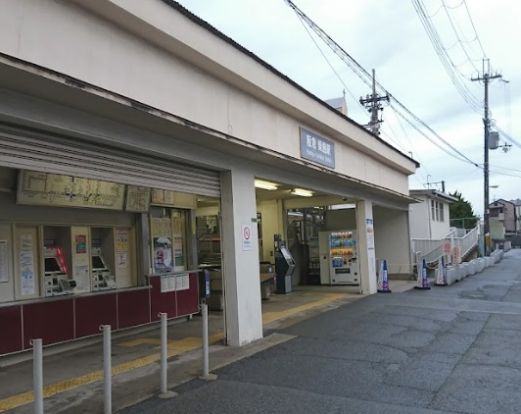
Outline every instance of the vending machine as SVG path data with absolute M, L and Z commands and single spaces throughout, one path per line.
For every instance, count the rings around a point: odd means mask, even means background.
M 321 284 L 338 285 L 349 285 L 358 286 L 360 283 L 357 246 L 357 238 L 355 230 L 343 230 L 341 231 L 319 232 L 319 239 L 320 267 L 320 276 Z

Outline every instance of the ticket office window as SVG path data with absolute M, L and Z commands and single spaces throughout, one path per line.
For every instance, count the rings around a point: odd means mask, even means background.
M 132 227 L 54 226 L 43 226 L 43 296 L 53 296 L 65 294 L 94 292 L 102 290 L 131 287 L 135 285 L 134 246 L 134 240 Z
M 188 259 L 187 224 L 189 219 L 188 210 L 162 207 L 150 207 L 150 214 L 151 242 L 151 252 L 153 271 L 154 274 L 161 274 L 186 271 L 188 268 L 187 257 Z

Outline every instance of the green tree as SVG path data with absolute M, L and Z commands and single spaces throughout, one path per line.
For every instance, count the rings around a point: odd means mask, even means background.
M 474 212 L 471 204 L 469 201 L 465 200 L 461 193 L 457 191 L 449 194 L 457 200 L 449 205 L 450 219 L 450 225 L 456 227 L 469 229 L 475 227 L 478 219 Z

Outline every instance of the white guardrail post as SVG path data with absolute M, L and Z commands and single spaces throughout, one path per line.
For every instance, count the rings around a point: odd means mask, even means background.
M 103 362 L 104 384 L 104 414 L 112 414 L 112 372 L 111 368 L 112 363 L 111 358 L 111 325 L 103 325 L 99 329 L 103 331 Z
M 163 399 L 171 398 L 177 396 L 177 393 L 172 391 L 168 391 L 168 336 L 167 313 L 160 313 L 160 337 L 161 341 L 160 362 L 160 392 L 159 397 Z
M 202 335 L 203 345 L 202 349 L 203 359 L 203 372 L 200 378 L 204 380 L 213 380 L 217 379 L 217 375 L 213 374 L 209 372 L 209 348 L 208 331 L 209 327 L 208 316 L 208 306 L 205 302 L 201 305 L 202 323 Z
M 42 339 L 32 339 L 33 353 L 33 379 L 34 401 L 34 414 L 44 414 L 43 391 L 43 358 Z

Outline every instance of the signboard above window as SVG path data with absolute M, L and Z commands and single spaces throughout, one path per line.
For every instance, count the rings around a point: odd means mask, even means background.
M 68 207 L 81 207 L 122 210 L 124 202 L 125 188 L 125 184 L 120 184 L 98 180 L 63 175 L 32 171 L 21 170 L 19 174 L 19 179 L 17 195 L 17 203 L 22 204 Z
M 332 169 L 335 169 L 335 153 L 334 142 L 315 133 L 307 129 L 300 127 L 300 150 L 302 158 Z

